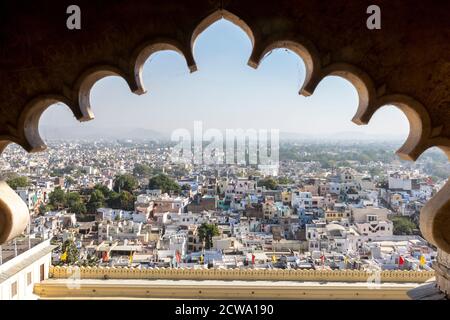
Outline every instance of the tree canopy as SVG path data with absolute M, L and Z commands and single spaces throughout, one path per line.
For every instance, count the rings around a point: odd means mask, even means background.
M 52 207 L 57 208 L 64 207 L 65 205 L 65 192 L 59 187 L 58 187 L 54 189 L 54 191 L 49 194 L 49 203 Z
M 23 176 L 17 176 L 19 177 L 14 177 L 7 180 L 7 184 L 13 189 L 15 190 L 19 188 L 22 188 L 26 187 L 30 185 L 30 183 L 27 177 Z
M 89 200 L 87 204 L 87 211 L 90 213 L 96 213 L 99 208 L 104 207 L 106 203 L 104 194 L 99 190 L 98 189 L 94 189 L 90 196 Z
M 209 250 L 212 246 L 212 238 L 215 236 L 219 235 L 219 230 L 216 224 L 212 224 L 204 223 L 199 227 L 198 234 L 200 241 L 205 241 L 205 248 Z
M 141 164 L 137 163 L 139 164 L 135 164 L 133 171 L 133 175 L 137 177 L 142 177 L 146 178 L 152 175 L 153 171 L 153 169 L 147 165 L 145 164 Z
M 396 235 L 409 235 L 413 234 L 414 230 L 417 229 L 417 228 L 416 224 L 407 217 L 403 217 L 397 216 L 399 217 L 392 217 L 390 218 L 394 225 L 394 228 L 393 233 Z
M 138 186 L 138 182 L 136 178 L 132 175 L 128 174 L 124 174 L 122 175 L 118 175 L 115 177 L 113 189 L 116 192 L 126 191 L 132 193 Z
M 258 182 L 258 186 L 263 187 L 263 185 L 266 189 L 270 190 L 274 190 L 277 188 L 278 184 L 276 180 L 271 177 L 268 178 L 264 179 L 263 179 Z
M 78 214 L 83 214 L 87 212 L 87 209 L 83 201 L 78 192 L 71 192 L 67 193 L 58 186 L 54 191 L 49 194 L 49 203 L 47 208 L 42 208 L 45 209 L 53 208 L 58 209 L 63 208 L 67 208 L 70 212 Z
M 291 178 L 285 177 L 279 177 L 278 179 L 278 183 L 281 184 L 293 184 L 294 182 Z
M 62 245 L 62 256 L 65 256 L 65 260 L 64 257 L 60 262 L 60 264 L 64 264 L 73 265 L 77 263 L 79 259 L 79 251 L 74 242 L 74 241 L 70 240 L 66 240 Z
M 112 192 L 106 202 L 109 207 L 113 209 L 120 209 L 130 211 L 134 210 L 134 203 L 136 199 L 136 197 L 132 194 L 126 191 L 121 191 L 120 193 L 114 192 Z
M 162 193 L 169 193 L 173 192 L 178 193 L 181 191 L 180 185 L 168 176 L 164 174 L 159 174 L 149 179 L 148 189 L 153 190 L 157 189 L 161 189 Z

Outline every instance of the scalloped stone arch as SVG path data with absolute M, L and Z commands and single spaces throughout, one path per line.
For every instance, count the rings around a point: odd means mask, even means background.
M 199 35 L 204 31 L 210 26 L 221 19 L 224 19 L 236 25 L 240 28 L 246 33 L 249 38 L 254 48 L 255 44 L 255 37 L 253 32 L 246 22 L 241 19 L 236 15 L 232 13 L 227 10 L 221 8 L 215 11 L 211 14 L 200 21 L 193 31 L 190 38 L 191 38 L 190 45 L 191 52 L 193 52 L 195 42 Z
M 306 67 L 306 78 L 300 93 L 307 96 L 313 93 L 318 83 L 328 75 L 338 75 L 350 81 L 358 91 L 359 105 L 353 121 L 358 124 L 367 124 L 374 113 L 384 105 L 395 105 L 405 113 L 410 124 L 410 133 L 405 143 L 398 152 L 404 159 L 415 160 L 429 147 L 438 146 L 450 157 L 450 118 L 449 109 L 450 67 L 448 34 L 450 23 L 445 14 L 450 8 L 447 2 L 444 8 L 437 9 L 423 2 L 400 8 L 391 1 L 380 1 L 384 11 L 383 30 L 372 32 L 354 26 L 365 21 L 366 16 L 364 3 L 330 2 L 325 7 L 317 2 L 287 1 L 275 6 L 255 0 L 239 1 L 204 0 L 194 4 L 177 0 L 179 7 L 169 6 L 165 15 L 178 18 L 167 19 L 155 6 L 165 6 L 165 2 L 137 0 L 135 9 L 128 10 L 130 24 L 113 26 L 111 37 L 104 40 L 106 29 L 97 21 L 89 20 L 93 29 L 90 36 L 58 31 L 72 39 L 56 50 L 55 63 L 41 60 L 47 69 L 18 73 L 13 72 L 21 66 L 20 60 L 0 76 L 2 96 L 8 98 L 0 104 L 0 152 L 10 142 L 18 143 L 30 152 L 41 151 L 45 146 L 38 132 L 38 120 L 43 111 L 53 102 L 61 101 L 69 106 L 76 118 L 82 121 L 92 119 L 93 115 L 90 108 L 89 93 L 94 83 L 105 76 L 116 75 L 123 77 L 134 93 L 141 94 L 145 92 L 142 80 L 142 66 L 150 55 L 159 50 L 175 50 L 183 55 L 191 72 L 197 70 L 193 55 L 193 44 L 198 35 L 215 21 L 224 18 L 239 26 L 250 38 L 253 48 L 249 61 L 250 66 L 257 67 L 264 56 L 271 50 L 278 48 L 290 49 L 302 58 Z M 428 240 L 450 254 L 450 188 L 448 184 L 426 205 L 421 214 L 421 229 Z M 45 17 L 60 9 L 50 7 L 40 11 L 36 29 L 42 25 L 42 30 L 55 30 L 57 21 Z M 61 72 L 56 63 L 78 56 L 70 51 L 77 51 L 83 44 L 90 45 L 92 50 L 80 49 L 80 63 Z M 20 24 L 22 20 L 5 19 L 2 25 L 7 32 L 33 32 Z M 121 0 L 105 9 L 104 18 L 113 21 L 120 12 Z M 6 43 L 4 52 L 19 50 L 18 60 L 25 55 L 12 44 Z M 0 239 L 8 239 L 20 233 L 18 226 L 6 236 L 2 234 Z M 413 30 L 421 30 L 422 39 L 416 42 L 412 36 Z M 408 19 L 410 14 L 421 14 L 421 19 Z M 30 45 L 36 52 L 46 44 Z M 100 53 L 108 55 L 108 59 L 99 61 Z M 337 17 L 329 12 L 342 12 L 342 17 Z M 149 25 L 145 13 L 154 19 Z M 384 42 L 391 44 L 387 51 Z M 384 30 L 394 30 L 391 35 Z M 42 51 L 44 58 L 49 51 Z M 49 4 L 56 7 L 64 4 Z M 440 27 L 445 32 L 437 33 Z M 0 207 L 0 216 L 5 212 Z M 353 37 L 349 42 L 346 35 Z M 86 1 L 84 11 L 89 6 Z M 5 23 L 13 24 L 9 28 Z
M 139 94 L 143 94 L 147 92 L 144 85 L 142 76 L 144 64 L 150 56 L 159 51 L 168 50 L 174 51 L 178 53 L 185 58 L 188 67 L 191 73 L 197 71 L 197 67 L 194 59 L 191 53 L 191 51 L 185 52 L 180 44 L 169 40 L 159 40 L 155 41 L 147 41 L 140 45 L 134 50 L 134 54 L 132 55 L 131 64 L 133 65 L 134 75 L 134 81 L 138 89 L 133 93 Z
M 255 46 L 249 59 L 248 65 L 256 69 L 267 54 L 273 50 L 282 48 L 291 50 L 301 58 L 305 66 L 305 73 L 306 73 L 304 82 L 299 92 L 301 95 L 308 96 L 312 94 L 315 88 L 320 81 L 321 67 L 320 58 L 316 48 L 314 46 L 309 40 L 296 37 L 296 40 L 273 40 L 265 46 L 259 45 Z

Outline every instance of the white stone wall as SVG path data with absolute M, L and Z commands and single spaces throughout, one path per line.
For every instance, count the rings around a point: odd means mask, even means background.
M 40 271 L 41 265 L 44 265 L 44 280 L 48 279 L 50 264 L 51 266 L 51 251 L 48 254 L 34 261 L 23 269 L 1 283 L 0 284 L 0 300 L 23 300 L 36 299 L 36 297 L 33 293 L 34 284 L 39 283 L 40 281 Z M 48 241 L 35 247 L 22 254 L 0 266 L 0 272 L 4 272 L 8 269 L 13 268 L 23 261 L 32 254 L 41 248 L 49 245 L 49 241 Z M 12 297 L 12 287 L 13 283 L 17 283 L 17 294 Z M 31 273 L 31 284 L 27 283 L 28 274 Z

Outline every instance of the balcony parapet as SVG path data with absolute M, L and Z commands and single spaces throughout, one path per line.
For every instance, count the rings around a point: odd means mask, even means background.
M 381 283 L 422 283 L 426 282 L 435 276 L 435 270 L 428 271 L 388 270 L 373 272 L 357 270 L 305 270 L 243 269 L 204 269 L 182 268 L 153 268 L 143 269 L 127 267 L 83 267 L 61 266 L 52 266 L 50 269 L 50 277 L 56 279 L 150 279 L 155 280 L 159 279 L 172 280 L 215 280 L 280 281 L 301 281 L 324 282 L 374 282 L 378 281 Z

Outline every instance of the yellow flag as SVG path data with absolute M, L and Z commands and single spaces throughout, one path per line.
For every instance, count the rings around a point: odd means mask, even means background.
M 203 259 L 204 259 L 202 254 L 200 257 L 200 263 L 203 264 Z
M 426 264 L 426 260 L 424 256 L 425 255 L 421 255 L 420 260 L 420 265 L 423 266 Z
M 345 256 L 344 259 L 344 263 L 347 264 L 348 260 L 347 256 Z
M 67 254 L 68 256 L 67 250 L 61 255 L 60 260 L 62 261 L 66 261 L 67 259 Z
M 272 258 L 272 262 L 276 262 L 277 260 L 275 255 L 273 255 Z
M 129 261 L 130 264 L 132 264 L 133 260 L 133 252 L 130 252 Z

